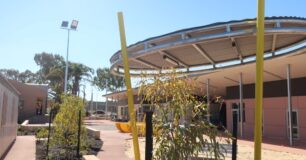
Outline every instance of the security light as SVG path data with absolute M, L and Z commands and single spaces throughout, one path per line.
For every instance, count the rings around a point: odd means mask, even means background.
M 73 20 L 71 24 L 70 28 L 76 30 L 78 25 L 78 21 L 77 20 Z
M 68 21 L 62 21 L 61 27 L 63 28 L 67 28 L 69 23 Z

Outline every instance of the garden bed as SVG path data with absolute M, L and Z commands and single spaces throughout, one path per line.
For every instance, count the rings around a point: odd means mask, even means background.
M 97 155 L 100 150 L 101 150 L 103 143 L 103 141 L 99 139 L 95 139 L 91 136 L 87 135 L 87 143 L 88 147 L 86 151 L 85 151 L 80 152 L 80 154 L 87 155 Z M 40 141 L 36 141 L 36 160 L 45 160 L 46 158 L 46 147 L 47 149 L 46 143 L 46 139 L 44 139 Z M 57 157 L 52 159 L 64 160 L 65 159 L 58 156 L 61 151 L 61 149 L 59 148 L 51 147 L 53 148 L 49 150 L 49 156 L 55 157 Z M 83 158 L 79 158 L 73 157 L 75 158 L 70 158 L 74 160 L 82 159 Z M 75 156 L 76 154 L 76 149 L 75 151 Z

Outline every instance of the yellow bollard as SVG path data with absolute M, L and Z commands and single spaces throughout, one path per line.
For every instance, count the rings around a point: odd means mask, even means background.
M 255 116 L 255 120 L 254 137 L 255 135 L 254 141 L 255 145 L 254 146 L 254 160 L 261 160 L 261 153 L 262 133 L 262 113 L 263 93 L 263 73 L 264 61 L 263 57 L 264 49 L 264 32 L 265 28 L 264 23 L 264 11 L 265 1 L 263 0 L 258 0 L 257 22 L 256 29 L 257 27 L 256 36 L 256 42 L 257 46 L 256 53 L 256 86 L 255 95 L 256 101 Z
M 123 16 L 122 12 L 118 12 L 118 17 L 119 27 L 121 42 L 121 49 L 123 64 L 124 66 L 125 82 L 127 89 L 128 100 L 128 104 L 130 119 L 132 130 L 133 141 L 134 151 L 135 160 L 140 160 L 140 155 L 139 148 L 138 137 L 137 128 L 135 120 L 135 111 L 133 97 L 133 91 L 131 87 L 131 83 L 129 70 L 128 57 L 126 45 L 126 41 L 124 25 Z

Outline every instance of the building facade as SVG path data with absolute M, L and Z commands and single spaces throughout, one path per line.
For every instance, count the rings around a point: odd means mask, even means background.
M 87 112 L 91 112 L 100 111 L 106 112 L 106 109 L 108 113 L 117 113 L 117 106 L 116 108 L 117 103 L 112 101 L 105 102 L 93 101 L 88 101 L 86 104 L 85 108 Z
M 0 75 L 0 159 L 9 148 L 10 146 L 16 138 L 17 134 L 17 129 L 18 125 L 17 124 L 18 112 L 19 94 L 20 94 L 4 77 Z
M 47 85 L 33 84 L 22 83 L 14 80 L 9 80 L 9 81 L 20 93 L 19 106 L 19 110 L 18 122 L 21 123 L 25 120 L 26 120 L 32 117 L 37 116 L 43 115 L 46 113 L 48 98 L 48 87 Z
M 262 125 L 263 137 L 265 139 L 273 140 L 281 142 L 289 138 L 288 102 L 287 87 L 287 80 L 279 80 L 277 81 L 264 82 L 263 117 L 263 121 Z M 306 117 L 304 116 L 306 113 L 306 77 L 292 79 L 291 83 L 292 87 L 291 93 L 292 97 L 292 133 L 293 139 L 296 143 L 301 142 L 299 143 L 306 142 Z M 251 138 L 254 136 L 255 94 L 255 84 L 247 84 L 243 86 L 244 99 L 243 100 L 243 125 L 242 129 L 244 138 Z M 233 108 L 239 104 L 239 86 L 228 86 L 226 94 L 227 117 L 228 129 L 232 132 L 232 116 Z M 238 125 L 238 130 L 240 130 L 240 125 Z

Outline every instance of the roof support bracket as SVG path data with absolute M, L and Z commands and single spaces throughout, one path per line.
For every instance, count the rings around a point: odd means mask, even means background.
M 281 76 L 274 73 L 270 72 L 266 70 L 264 70 L 264 73 L 268 74 L 275 77 L 280 79 L 281 80 L 285 79 L 285 78 Z
M 208 54 L 199 44 L 192 44 L 193 47 L 205 58 L 215 67 L 215 62 Z
M 172 55 L 168 52 L 163 50 L 162 50 L 158 52 L 162 55 L 164 55 L 179 63 L 179 65 L 181 65 L 185 67 L 185 68 L 189 68 L 189 66 L 185 63 L 183 62 L 179 59 Z
M 132 59 L 135 60 L 137 62 L 138 62 L 151 68 L 153 68 L 159 70 L 162 68 L 160 67 L 159 67 L 151 63 L 139 58 L 135 58 L 137 59 Z
M 243 63 L 243 56 L 241 51 L 238 45 L 236 40 L 234 40 L 236 39 L 232 37 L 230 38 L 232 43 L 232 47 L 234 48 L 238 55 L 238 59 L 239 58 L 241 63 Z

